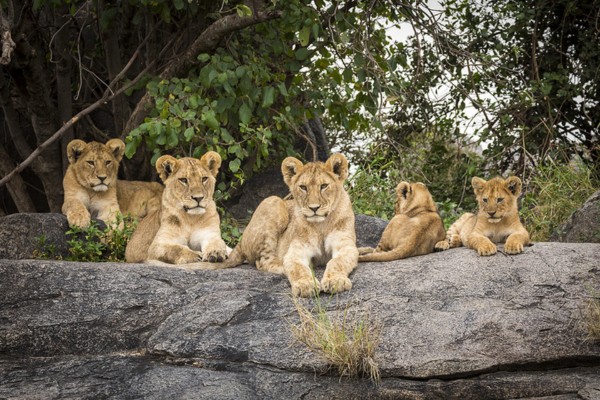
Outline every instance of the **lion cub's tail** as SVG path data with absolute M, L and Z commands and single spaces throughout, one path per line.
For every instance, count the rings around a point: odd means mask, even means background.
M 405 258 L 409 257 L 413 255 L 413 251 L 402 247 L 398 247 L 389 251 L 381 252 L 375 252 L 367 254 L 360 255 L 358 261 L 361 262 L 383 262 L 396 260 Z

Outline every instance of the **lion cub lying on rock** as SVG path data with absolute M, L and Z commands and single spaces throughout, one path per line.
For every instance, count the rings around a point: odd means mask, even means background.
M 499 177 L 486 181 L 477 177 L 472 178 L 472 183 L 479 207 L 477 215 L 466 213 L 459 218 L 448 230 L 445 240 L 438 242 L 435 246 L 437 250 L 444 250 L 464 245 L 469 248 L 474 249 L 482 256 L 494 255 L 497 250 L 495 243 L 505 242 L 504 251 L 509 254 L 517 254 L 522 252 L 524 247 L 530 243 L 529 235 L 519 219 L 517 200 L 521 192 L 521 180 L 514 175 L 505 180 Z
M 125 256 L 127 262 L 140 262 L 148 260 L 156 260 L 171 264 L 184 264 L 198 261 L 221 262 L 227 258 L 228 248 L 220 235 L 220 220 L 213 197 L 218 170 L 221 164 L 221 157 L 215 151 L 208 151 L 201 159 L 189 158 L 176 159 L 168 155 L 161 156 L 156 163 L 157 170 L 165 185 L 161 206 L 159 210 L 141 221 L 128 243 Z
M 258 206 L 244 232 L 240 242 L 234 249 L 229 258 L 221 267 L 234 267 L 246 261 L 255 265 L 258 269 L 288 276 L 293 295 L 305 297 L 317 294 L 321 290 L 331 293 L 335 293 L 349 290 L 352 284 L 348 276 L 357 265 L 358 251 L 356 247 L 354 216 L 349 196 L 342 185 L 348 175 L 348 160 L 341 154 L 334 154 L 325 162 L 312 162 L 305 164 L 293 157 L 286 158 L 283 162 L 281 168 L 284 179 L 294 198 L 286 200 L 273 196 L 266 199 Z M 314 279 L 310 265 L 326 267 L 321 282 Z
M 426 186 L 421 182 L 416 183 L 400 182 L 396 189 L 397 198 L 395 206 L 395 215 L 386 227 L 378 244 L 375 249 L 368 247 L 359 248 L 359 262 L 376 261 L 390 261 L 420 255 L 428 254 L 434 251 L 434 247 L 437 242 L 444 239 L 445 233 L 443 223 L 432 197 Z
M 63 179 L 64 197 L 62 212 L 66 215 L 69 225 L 81 227 L 87 227 L 90 223 L 91 218 L 94 214 L 108 225 L 116 220 L 117 213 L 129 214 L 134 217 L 141 218 L 159 208 L 163 188 L 158 182 L 148 182 L 117 180 L 119 165 L 124 153 L 125 145 L 120 139 L 112 139 L 103 144 L 96 142 L 87 143 L 77 139 L 71 141 L 67 146 L 67 155 L 70 164 Z

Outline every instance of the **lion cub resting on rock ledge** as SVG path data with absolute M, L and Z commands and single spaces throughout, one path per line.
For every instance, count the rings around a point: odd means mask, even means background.
M 229 249 L 221 238 L 220 227 L 220 220 L 213 197 L 217 174 L 221 163 L 221 157 L 215 151 L 208 151 L 200 160 L 187 157 L 180 160 L 166 154 L 157 160 L 156 168 L 165 185 L 160 210 L 150 215 L 141 221 L 128 243 L 125 256 L 127 262 L 141 262 L 149 260 L 156 260 L 171 264 L 185 264 L 197 261 L 221 262 L 226 259 Z
M 443 223 L 432 197 L 426 186 L 419 182 L 415 183 L 401 182 L 396 189 L 397 198 L 395 206 L 395 215 L 386 227 L 376 248 L 365 247 L 359 248 L 359 262 L 380 261 L 390 261 L 415 256 L 428 254 L 434 251 L 434 247 L 437 242 L 444 239 L 445 233 Z
M 467 212 L 449 227 L 446 240 L 438 242 L 435 246 L 437 250 L 444 250 L 464 245 L 469 248 L 474 249 L 482 256 L 494 255 L 497 251 L 495 243 L 505 242 L 504 251 L 509 254 L 517 254 L 522 252 L 524 247 L 530 243 L 529 234 L 520 221 L 518 211 L 517 199 L 521 193 L 521 180 L 514 175 L 505 180 L 499 177 L 486 181 L 477 177 L 472 178 L 472 183 L 479 207 L 477 215 Z
M 240 242 L 234 249 L 229 259 L 218 268 L 234 267 L 246 261 L 255 265 L 258 269 L 287 276 L 291 285 L 292 293 L 297 296 L 308 297 L 316 294 L 321 290 L 330 293 L 335 293 L 349 290 L 352 284 L 348 276 L 357 265 L 358 251 L 356 247 L 355 229 L 354 224 L 355 220 L 349 196 L 342 185 L 348 175 L 348 160 L 341 154 L 334 154 L 325 162 L 312 162 L 305 164 L 293 157 L 289 157 L 284 160 L 281 167 L 284 180 L 291 192 L 293 199 L 286 200 L 273 196 L 266 199 L 258 206 L 244 232 Z M 327 266 L 320 282 L 314 279 L 311 266 Z
M 160 207 L 160 198 L 162 194 L 162 186 L 156 182 L 149 182 L 117 180 L 119 165 L 124 153 L 125 145 L 120 139 L 112 139 L 103 144 L 96 142 L 87 143 L 76 138 L 67 144 L 67 156 L 70 163 L 63 180 L 64 198 L 62 212 L 66 215 L 69 225 L 87 228 L 93 215 L 97 213 L 97 217 L 108 225 L 116 220 L 117 213 L 130 214 L 134 217 L 142 218 Z

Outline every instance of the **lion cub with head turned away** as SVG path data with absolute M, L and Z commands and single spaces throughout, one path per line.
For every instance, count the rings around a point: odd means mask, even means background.
M 90 224 L 91 218 L 95 216 L 109 225 L 115 221 L 119 212 L 124 215 L 129 214 L 134 217 L 142 218 L 160 207 L 160 200 L 162 193 L 162 185 L 156 182 L 149 182 L 117 180 L 119 165 L 124 153 L 125 145 L 120 139 L 111 139 L 104 144 L 96 142 L 87 143 L 76 138 L 67 144 L 67 156 L 70 163 L 63 180 L 64 196 L 62 211 L 66 216 L 70 226 L 86 227 Z
M 147 217 L 140 222 L 126 248 L 126 262 L 140 262 L 150 260 L 156 260 L 170 264 L 186 264 L 198 261 L 220 262 L 227 258 L 228 248 L 221 237 L 220 220 L 213 197 L 218 170 L 221 164 L 221 157 L 215 151 L 209 151 L 199 159 L 189 157 L 178 159 L 168 155 L 161 156 L 156 163 L 156 168 L 165 185 L 160 210 Z
M 514 175 L 505 180 L 499 176 L 488 181 L 476 177 L 472 178 L 472 183 L 479 207 L 478 214 L 465 213 L 449 228 L 445 240 L 436 243 L 436 249 L 441 250 L 457 247 L 462 245 L 475 250 L 482 256 L 494 255 L 497 251 L 495 243 L 505 242 L 504 251 L 509 254 L 517 254 L 522 252 L 524 247 L 530 243 L 529 234 L 522 224 L 519 218 L 517 200 L 521 192 L 521 180 Z
M 368 247 L 359 248 L 359 262 L 378 261 L 390 261 L 420 255 L 428 254 L 434 251 L 434 245 L 445 237 L 445 230 L 439 213 L 430 193 L 425 185 L 419 182 L 415 183 L 401 182 L 396 189 L 397 198 L 395 206 L 395 215 L 386 227 L 378 244 L 375 249 Z
M 240 242 L 234 249 L 226 263 L 226 267 L 236 266 L 246 261 L 255 265 L 260 270 L 286 275 L 291 285 L 293 295 L 307 297 L 317 294 L 321 290 L 330 293 L 335 293 L 350 290 L 352 283 L 348 277 L 357 264 L 358 253 L 355 236 L 354 215 L 349 197 L 343 186 L 344 182 L 348 175 L 348 160 L 341 154 L 334 154 L 325 162 L 310 162 L 305 164 L 293 157 L 286 158 L 282 163 L 281 169 L 284 179 L 290 190 L 293 198 L 286 200 L 273 196 L 266 199 L 258 206 L 244 232 Z M 310 266 L 326 266 L 321 282 L 315 280 Z

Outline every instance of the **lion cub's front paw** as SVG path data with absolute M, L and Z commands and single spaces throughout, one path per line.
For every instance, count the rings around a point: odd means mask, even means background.
M 89 226 L 91 221 L 90 214 L 88 213 L 69 213 L 67 216 L 68 221 L 69 225 L 74 226 L 80 227 L 81 228 L 85 228 Z
M 517 241 L 515 241 L 507 240 L 504 247 L 504 251 L 508 254 L 518 254 L 523 252 L 523 244 Z
M 488 256 L 496 254 L 497 250 L 496 246 L 492 243 L 491 242 L 489 243 L 485 243 L 481 245 L 476 248 L 477 251 L 480 256 Z
M 448 240 L 444 240 L 437 242 L 434 247 L 434 251 L 443 251 L 449 249 L 449 244 Z
M 307 278 L 301 279 L 295 281 L 291 281 L 292 294 L 295 296 L 304 297 L 311 297 L 316 295 L 320 292 L 321 288 L 320 287 L 319 282 L 311 278 Z
M 213 249 L 215 250 L 208 251 L 203 254 L 202 261 L 207 261 L 213 263 L 217 262 L 221 262 L 227 259 L 227 250 L 225 249 Z
M 374 248 L 368 247 L 362 247 L 358 248 L 359 255 L 363 255 L 372 253 L 376 250 Z
M 352 283 L 348 277 L 340 275 L 335 275 L 331 276 L 323 277 L 321 282 L 321 286 L 322 290 L 328 293 L 332 294 L 350 290 L 352 286 Z
M 197 262 L 202 260 L 202 253 L 191 250 L 189 250 L 189 251 L 182 253 L 176 258 L 175 258 L 173 263 L 176 264 L 185 264 Z

